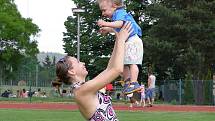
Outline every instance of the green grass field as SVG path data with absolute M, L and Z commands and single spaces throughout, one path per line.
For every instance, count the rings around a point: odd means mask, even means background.
M 4 109 L 0 109 L 0 121 L 85 121 L 84 119 L 79 112 L 80 111 L 74 111 L 54 110 L 24 110 Z M 117 114 L 120 121 L 215 121 L 215 113 L 211 113 L 193 112 L 145 112 L 137 111 L 139 112 L 123 111 L 117 111 Z

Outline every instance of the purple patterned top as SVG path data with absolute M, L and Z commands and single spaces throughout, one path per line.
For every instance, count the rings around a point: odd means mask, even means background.
M 110 96 L 104 94 L 100 92 L 97 93 L 99 101 L 99 105 L 97 106 L 96 111 L 93 115 L 89 120 L 90 121 L 120 121 L 117 118 L 117 117 L 112 106 L 111 100 Z

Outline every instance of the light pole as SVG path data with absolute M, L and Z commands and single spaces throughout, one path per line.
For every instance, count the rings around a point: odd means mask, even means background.
M 72 11 L 74 14 L 77 13 L 77 17 L 78 19 L 77 24 L 78 22 L 77 33 L 77 59 L 80 60 L 80 15 L 78 14 L 83 13 L 86 11 L 84 9 L 78 8 L 72 8 Z

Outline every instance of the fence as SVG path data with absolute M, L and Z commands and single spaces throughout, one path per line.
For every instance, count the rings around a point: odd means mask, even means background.
M 159 95 L 158 98 L 159 99 L 164 101 L 165 102 L 174 102 L 178 104 L 187 104 L 206 105 L 214 105 L 215 101 L 214 103 L 213 86 L 213 80 L 172 80 L 163 80 L 165 81 L 160 81 L 161 83 L 162 84 L 158 86 L 158 89 L 157 94 Z
M 40 87 L 44 87 L 51 86 L 51 81 L 55 79 L 55 69 L 54 67 L 46 69 L 42 68 L 39 68 L 37 64 L 36 67 L 32 69 L 28 70 L 20 70 L 12 71 L 12 69 L 8 69 L 10 70 L 4 68 L 0 68 L 0 85 L 4 85 L 17 86 L 15 85 L 22 86 L 27 86 Z
M 188 104 L 205 105 L 215 105 L 215 82 L 212 81 L 214 80 L 157 80 L 156 83 L 156 100 L 159 100 L 165 103 Z M 51 82 L 55 77 L 54 73 L 46 73 L 46 78 L 45 78 L 40 75 L 44 74 L 40 71 L 38 75 L 36 71 L 30 72 L 25 73 L 17 72 L 15 73 L 16 77 L 12 79 L 3 77 L 5 76 L 0 73 L 0 91 L 1 95 L 5 90 L 11 90 L 14 92 L 23 88 L 27 88 L 26 89 L 31 91 L 35 91 L 39 88 L 47 92 L 52 92 L 50 91 L 54 88 L 51 87 Z M 113 94 L 113 99 L 115 99 L 117 94 L 121 92 L 122 89 L 123 88 L 115 85 L 114 90 L 115 91 Z M 67 86 L 63 86 L 63 90 L 69 90 Z

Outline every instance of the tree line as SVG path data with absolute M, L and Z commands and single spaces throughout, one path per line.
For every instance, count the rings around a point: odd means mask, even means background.
M 215 71 L 215 40 L 215 0 L 155 0 L 146 2 L 146 0 L 125 0 L 126 10 L 132 14 L 143 30 L 143 35 L 142 39 L 144 43 L 144 58 L 142 68 L 143 76 L 146 80 L 147 70 L 151 67 L 156 74 L 158 79 L 162 80 L 167 79 L 184 79 L 190 77 L 193 79 L 206 79 L 209 72 L 210 76 L 208 79 L 212 79 L 212 75 Z M 112 48 L 113 48 L 114 38 L 112 35 L 104 36 L 97 33 L 99 28 L 96 24 L 96 21 L 102 17 L 98 5 L 95 1 L 77 0 L 73 0 L 77 7 L 84 8 L 86 12 L 79 15 L 82 17 L 81 22 L 81 61 L 87 62 L 89 70 L 95 70 L 89 74 L 92 77 L 105 68 L 104 64 L 106 64 Z M 77 37 L 77 16 L 69 16 L 65 24 L 67 30 L 64 34 L 63 40 L 65 43 L 64 47 L 66 52 L 71 55 L 76 55 Z
M 143 31 L 144 55 L 143 64 L 141 68 L 142 75 L 142 79 L 146 81 L 147 75 L 147 71 L 150 67 L 155 72 L 158 80 L 173 79 L 211 79 L 212 75 L 215 71 L 215 40 L 215 0 L 151 0 L 125 0 L 126 10 L 132 14 L 142 29 Z M 35 38 L 40 30 L 38 26 L 32 22 L 32 18 L 23 18 L 19 12 L 13 0 L 0 0 L 0 67 L 1 74 L 9 75 L 12 67 L 13 71 L 23 68 L 26 70 L 32 70 L 38 62 L 36 56 L 39 52 L 37 42 Z M 98 33 L 99 28 L 96 23 L 101 17 L 101 13 L 95 0 L 73 0 L 77 7 L 84 8 L 86 12 L 80 14 L 81 18 L 80 34 L 81 46 L 81 50 L 80 54 L 81 60 L 85 62 L 88 69 L 91 70 L 89 74 L 89 78 L 93 77 L 105 68 L 112 48 L 114 43 L 114 36 L 112 35 L 103 36 Z M 74 13 L 74 16 L 68 16 L 68 17 L 64 24 L 67 31 L 63 33 L 64 48 L 66 53 L 69 55 L 76 56 L 77 40 L 77 17 Z

